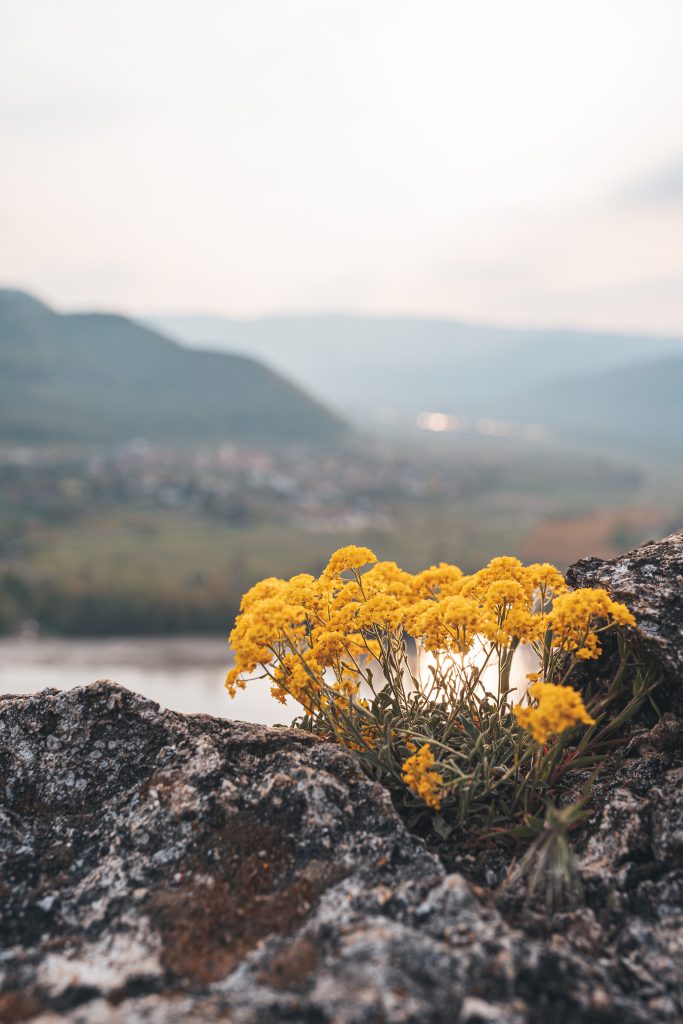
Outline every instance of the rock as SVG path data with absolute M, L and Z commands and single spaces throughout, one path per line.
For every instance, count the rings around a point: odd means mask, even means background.
M 614 817 L 598 819 L 582 863 L 586 878 L 602 878 L 595 866 L 603 856 L 620 904 L 596 883 L 594 899 L 606 921 L 621 921 L 619 933 L 602 937 L 601 925 L 540 939 L 509 923 L 458 874 L 447 875 L 438 859 L 404 829 L 383 788 L 365 778 L 349 755 L 304 733 L 171 713 L 107 681 L 83 689 L 0 699 L 0 849 L 1 1021 L 156 1022 L 229 1020 L 238 1024 L 281 1022 L 491 1022 L 515 1024 L 548 1020 L 644 1022 L 674 1020 L 680 972 L 677 925 L 683 881 L 667 882 L 681 848 L 678 796 L 680 770 L 664 766 L 671 753 L 656 754 L 656 768 L 615 805 L 622 837 L 613 842 Z M 643 846 L 642 821 L 646 820 L 651 841 Z M 616 777 L 610 784 L 622 790 L 632 783 Z M 650 856 L 657 870 L 642 872 Z
M 646 654 L 656 660 L 663 670 L 665 677 L 660 691 L 662 704 L 679 715 L 683 715 L 683 530 L 674 533 L 659 542 L 649 542 L 616 559 L 608 561 L 597 558 L 584 558 L 568 570 L 567 579 L 573 587 L 605 587 L 616 600 L 624 602 L 633 612 L 637 621 L 637 635 Z
M 509 906 L 445 867 L 400 821 L 385 790 L 365 777 L 350 755 L 305 733 L 172 713 L 107 681 L 89 687 L 0 700 L 0 1022 L 108 1024 L 228 1021 L 234 1024 L 507 1024 L 673 1024 L 683 1018 L 683 756 L 680 721 L 673 706 L 660 721 L 648 723 L 604 767 L 593 786 L 590 816 L 574 837 L 584 902 L 548 920 L 538 908 Z M 679 691 L 683 644 L 677 646 L 676 600 L 682 534 L 612 563 L 585 560 L 572 570 L 573 581 L 604 585 L 636 610 L 643 638 Z M 586 772 L 568 780 L 566 799 L 579 792 Z
M 592 794 L 592 805 L 598 808 L 583 830 L 578 842 L 578 864 L 586 895 L 607 936 L 606 950 L 623 985 L 639 990 L 642 1001 L 651 1008 L 653 1020 L 683 1020 L 683 790 L 683 758 L 670 752 L 653 753 L 641 758 L 624 758 L 620 766 L 612 762 L 597 779 Z

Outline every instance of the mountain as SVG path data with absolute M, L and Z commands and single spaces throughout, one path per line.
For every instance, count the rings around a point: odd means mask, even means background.
M 668 357 L 620 367 L 587 376 L 574 376 L 558 380 L 538 398 L 533 414 L 558 432 L 584 438 L 597 437 L 611 439 L 630 449 L 652 447 L 680 455 L 683 450 L 683 347 L 678 358 Z
M 110 442 L 135 437 L 167 442 L 211 442 L 225 439 L 261 443 L 277 441 L 328 440 L 344 430 L 343 422 L 293 384 L 248 356 L 191 350 L 134 321 L 116 315 L 93 313 L 61 315 L 24 292 L 0 290 L 0 439 L 27 442 L 62 441 Z
M 527 407 L 525 419 L 534 421 L 533 405 L 543 389 L 565 378 L 579 377 L 589 381 L 597 374 L 666 357 L 683 356 L 683 339 L 560 330 L 517 330 L 435 319 L 334 316 L 270 317 L 245 321 L 218 317 L 159 317 L 146 320 L 186 344 L 250 355 L 283 372 L 336 409 L 371 419 L 379 410 L 412 419 L 423 409 L 482 416 L 498 416 Z

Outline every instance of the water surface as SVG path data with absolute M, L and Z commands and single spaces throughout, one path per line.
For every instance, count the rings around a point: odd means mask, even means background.
M 269 724 L 289 724 L 297 712 L 297 704 L 285 707 L 271 698 L 267 682 L 257 681 L 231 701 L 223 686 L 231 659 L 227 643 L 220 638 L 178 637 L 104 639 L 14 638 L 0 640 L 0 694 L 28 694 L 50 687 L 65 690 L 103 679 L 110 679 L 172 710 L 193 713 L 206 713 L 217 716 Z
M 225 675 L 233 660 L 226 641 L 216 637 L 158 637 L 89 639 L 38 638 L 0 638 L 0 694 L 30 694 L 49 687 L 64 690 L 86 685 L 100 679 L 110 679 L 172 710 L 187 713 L 205 713 L 220 717 L 268 724 L 290 724 L 301 708 L 292 700 L 285 706 L 271 698 L 268 681 L 256 680 L 231 700 L 224 688 Z M 521 647 L 513 662 L 512 685 L 517 688 L 515 695 L 519 700 L 527 687 L 525 674 L 536 667 L 531 651 Z M 497 689 L 497 670 L 490 664 L 484 675 L 485 685 L 494 693 Z M 429 678 L 430 654 L 421 658 L 422 678 Z M 468 660 L 475 661 L 482 655 L 476 646 Z

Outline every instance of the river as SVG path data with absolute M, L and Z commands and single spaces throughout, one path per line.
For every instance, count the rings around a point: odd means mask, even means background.
M 256 680 L 231 700 L 223 688 L 226 672 L 232 661 L 226 641 L 215 637 L 174 637 L 75 639 L 26 637 L 0 639 L 0 694 L 31 694 L 48 687 L 65 690 L 103 679 L 110 679 L 174 711 L 209 714 L 222 717 L 266 724 L 290 724 L 300 707 L 292 700 L 286 707 L 271 698 L 267 681 Z M 513 664 L 512 682 L 520 697 L 526 687 L 525 673 L 536 668 L 530 651 L 520 648 Z M 497 688 L 496 670 L 489 667 L 484 678 L 493 691 Z M 428 672 L 429 655 L 424 658 L 423 672 Z
M 0 694 L 20 694 L 33 693 L 48 687 L 64 690 L 102 679 L 110 679 L 175 711 L 200 713 L 267 724 L 289 724 L 297 712 L 297 704 L 286 707 L 272 699 L 266 682 L 257 681 L 231 701 L 223 686 L 227 669 L 231 661 L 227 642 L 216 637 L 151 637 L 143 638 L 83 639 L 15 638 L 0 640 Z

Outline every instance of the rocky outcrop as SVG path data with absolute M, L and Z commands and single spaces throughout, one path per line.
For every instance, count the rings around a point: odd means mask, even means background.
M 597 558 L 584 558 L 568 570 L 567 577 L 573 587 L 606 587 L 615 599 L 622 601 L 633 611 L 638 623 L 638 635 L 644 649 L 661 667 L 665 676 L 661 692 L 664 703 L 677 714 L 683 714 L 683 529 L 658 542 L 649 542 L 616 559 L 608 561 Z
M 0 1021 L 122 1022 L 228 1021 L 237 1024 L 371 1024 L 375 1023 L 516 1024 L 615 1022 L 627 1024 L 680 1021 L 683 1011 L 683 754 L 677 718 L 638 733 L 630 747 L 606 767 L 593 788 L 593 815 L 576 841 L 584 898 L 579 908 L 547 920 L 533 908 L 499 911 L 493 894 L 446 870 L 439 859 L 406 831 L 382 788 L 365 777 L 349 755 L 304 733 L 168 712 L 108 681 L 90 687 L 0 700 Z M 676 657 L 672 638 L 665 657 Z

